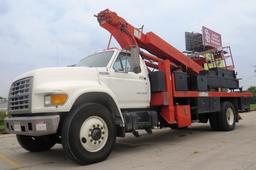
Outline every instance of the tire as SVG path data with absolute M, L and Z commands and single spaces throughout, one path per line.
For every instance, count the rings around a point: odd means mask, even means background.
M 221 111 L 217 113 L 211 115 L 210 120 L 210 124 L 212 129 L 215 130 L 226 131 L 230 131 L 234 129 L 235 129 L 237 117 L 237 113 L 232 103 L 227 101 L 222 103 L 221 104 Z
M 35 137 L 37 136 L 32 136 L 16 135 L 17 140 L 20 145 L 25 149 L 28 151 L 32 152 L 36 152 L 47 151 L 51 149 L 56 143 L 56 136 L 54 135 L 41 136 Z
M 209 122 L 212 130 L 219 130 L 217 117 L 219 113 L 212 113 L 209 119 Z
M 223 102 L 221 106 L 221 111 L 218 117 L 218 122 L 219 130 L 224 131 L 230 131 L 234 129 L 235 129 L 236 123 L 237 112 L 236 111 L 232 103 L 230 102 Z
M 116 135 L 116 127 L 112 116 L 108 109 L 103 106 L 95 103 L 91 103 L 87 104 L 73 108 L 71 112 L 68 114 L 63 123 L 62 134 L 62 144 L 65 151 L 67 157 L 82 165 L 87 164 L 99 162 L 105 160 L 110 154 L 115 143 Z

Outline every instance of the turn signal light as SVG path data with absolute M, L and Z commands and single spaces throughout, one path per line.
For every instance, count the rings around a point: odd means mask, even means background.
M 56 106 L 65 104 L 65 103 L 67 99 L 67 95 L 65 94 L 53 94 L 45 96 L 45 105 L 48 106 Z

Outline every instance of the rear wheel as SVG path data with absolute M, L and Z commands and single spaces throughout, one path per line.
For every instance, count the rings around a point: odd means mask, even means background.
M 31 152 L 37 152 L 50 150 L 56 143 L 57 142 L 56 137 L 55 135 L 39 136 L 32 136 L 16 135 L 17 140 L 22 147 L 27 150 Z
M 213 113 L 210 115 L 209 122 L 212 129 L 213 130 L 219 130 L 217 117 L 219 113 Z
M 86 104 L 74 109 L 66 119 L 63 124 L 62 137 L 62 141 L 63 147 L 68 157 L 80 164 L 87 164 L 102 161 L 107 158 L 110 153 L 115 142 L 116 134 L 116 129 L 113 118 L 111 114 L 108 109 L 103 106 L 99 104 Z
M 232 103 L 228 102 L 223 102 L 222 104 L 221 113 L 218 117 L 219 127 L 220 130 L 226 131 L 230 131 L 234 129 L 236 124 L 236 118 L 237 114 L 235 109 Z
M 223 102 L 221 105 L 221 111 L 212 115 L 210 118 L 210 124 L 212 129 L 215 130 L 230 131 L 234 129 L 236 124 L 236 119 L 237 113 L 232 103 L 230 102 Z

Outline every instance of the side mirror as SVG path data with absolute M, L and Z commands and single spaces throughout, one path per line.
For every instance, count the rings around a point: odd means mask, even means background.
M 131 53 L 131 66 L 133 67 L 130 69 L 134 71 L 132 72 L 139 73 L 141 71 L 140 68 L 140 58 L 139 53 L 140 55 L 139 50 L 139 48 L 137 47 L 133 47 L 133 49 L 132 47 L 130 51 Z

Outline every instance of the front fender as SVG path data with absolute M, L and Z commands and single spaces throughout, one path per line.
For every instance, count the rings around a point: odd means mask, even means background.
M 111 97 L 115 104 L 122 120 L 122 122 L 124 122 L 118 102 L 116 99 L 116 97 L 112 91 L 105 84 L 101 84 L 97 81 L 61 81 L 59 82 L 53 82 L 41 84 L 36 87 L 33 91 L 34 91 L 32 97 L 33 97 L 32 108 L 32 113 L 44 113 L 63 112 L 67 112 L 71 111 L 72 107 L 81 95 L 82 95 L 95 92 L 105 94 Z M 57 107 L 53 106 L 47 107 L 44 106 L 44 96 L 48 94 L 54 94 L 56 93 L 63 93 L 68 95 L 68 98 L 65 104 Z

